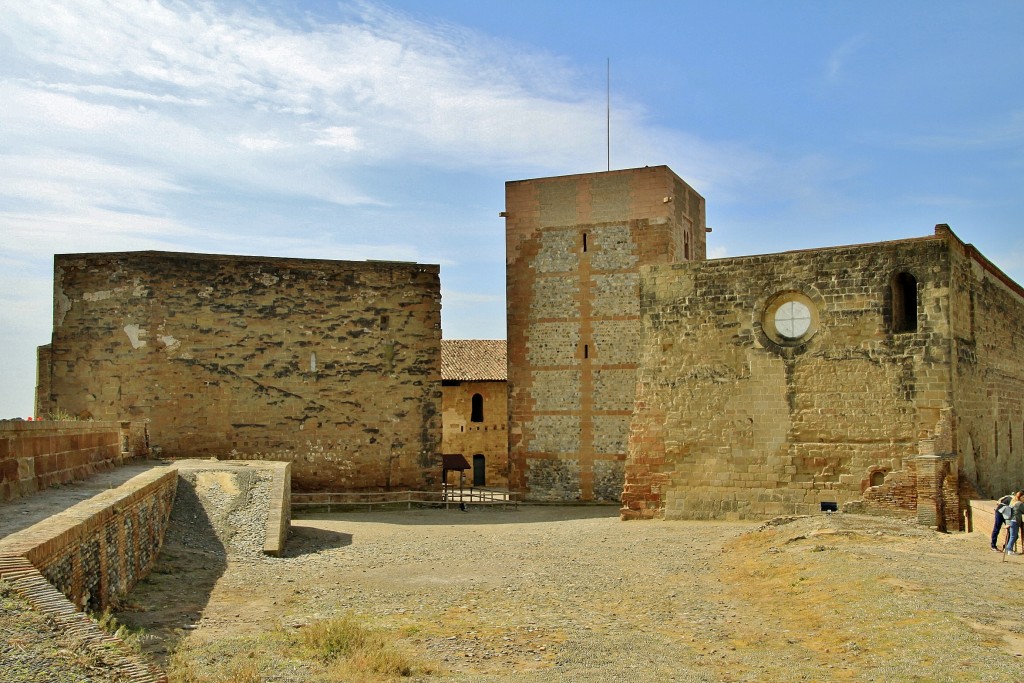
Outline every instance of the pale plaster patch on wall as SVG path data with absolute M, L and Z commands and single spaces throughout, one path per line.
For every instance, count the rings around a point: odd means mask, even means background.
M 146 341 L 140 338 L 146 334 L 146 330 L 134 324 L 129 324 L 124 326 L 124 331 L 128 337 L 134 349 L 138 349 L 143 347 L 146 345 Z
M 91 292 L 83 292 L 83 300 L 89 302 L 106 300 L 114 296 L 117 290 L 101 290 L 103 291 Z
M 280 278 L 276 276 L 266 273 L 258 273 L 253 276 L 256 280 L 265 286 L 269 287 L 279 282 Z
M 207 299 L 213 294 L 214 290 L 213 286 L 204 287 L 196 292 L 196 297 L 203 299 Z
M 165 345 L 168 350 L 172 350 L 176 347 L 180 346 L 180 341 L 170 335 L 166 335 L 158 337 L 159 341 Z
M 57 327 L 61 326 L 64 320 L 66 315 L 70 310 L 72 306 L 71 299 L 65 294 L 61 285 L 64 272 L 61 267 L 55 268 L 54 287 L 55 323 Z

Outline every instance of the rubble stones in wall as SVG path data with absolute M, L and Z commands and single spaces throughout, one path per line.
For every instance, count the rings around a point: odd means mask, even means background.
M 573 365 L 577 363 L 576 354 L 580 341 L 580 326 L 578 322 L 550 322 L 536 324 L 527 343 L 527 357 L 530 364 L 536 366 Z
M 539 274 L 574 272 L 578 270 L 579 262 L 579 252 L 581 248 L 582 238 L 581 232 L 577 230 L 546 230 L 541 233 L 539 250 L 534 262 L 536 270 Z
M 573 279 L 565 277 L 557 276 L 538 278 L 534 286 L 535 304 L 533 308 L 534 315 L 539 319 L 554 319 L 575 318 L 579 317 L 579 305 L 578 298 L 579 284 Z
M 593 408 L 598 411 L 631 411 L 634 406 L 636 371 L 632 369 L 606 369 L 598 368 L 593 371 Z
M 602 317 L 627 317 L 636 318 L 639 314 L 639 279 L 636 273 L 620 273 L 616 274 L 595 275 L 591 278 L 594 284 L 592 293 L 593 311 Z
M 590 261 L 592 269 L 602 271 L 627 270 L 636 269 L 639 260 L 635 249 L 634 238 L 629 227 L 624 225 L 614 226 L 593 226 L 588 229 L 588 245 L 593 245 Z
M 640 342 L 640 333 L 638 321 L 633 320 L 596 320 L 592 323 L 595 349 L 595 357 L 599 358 L 602 364 L 619 364 L 636 365 L 639 356 Z
M 622 495 L 624 480 L 624 462 L 620 460 L 596 460 L 593 462 L 594 496 L 595 500 L 605 502 L 618 502 Z
M 630 415 L 601 415 L 597 414 L 592 417 L 593 440 L 592 447 L 594 453 L 604 455 L 623 454 L 627 451 Z
M 531 435 L 527 440 L 526 445 L 527 451 L 542 453 L 574 453 L 579 451 L 580 417 L 568 415 L 534 415 L 531 425 L 532 429 Z
M 532 459 L 527 472 L 527 484 L 531 492 L 536 492 L 530 497 L 535 500 L 547 502 L 579 500 L 581 496 L 580 481 L 580 468 L 578 460 Z
M 534 411 L 541 412 L 569 410 L 580 410 L 580 370 L 539 370 L 532 373 L 532 383 L 530 391 Z

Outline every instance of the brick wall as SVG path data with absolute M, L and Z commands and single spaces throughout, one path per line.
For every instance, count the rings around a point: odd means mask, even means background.
M 483 486 L 504 488 L 508 486 L 507 397 L 507 383 L 503 381 L 446 381 L 442 389 L 443 397 L 443 441 L 442 452 L 463 454 L 470 465 L 475 467 L 478 460 L 474 460 L 474 456 L 484 456 Z M 477 394 L 482 397 L 482 421 L 472 422 L 472 397 Z M 465 471 L 467 485 L 475 481 L 474 469 Z M 449 483 L 455 484 L 455 473 Z
M 824 502 L 841 505 L 866 498 L 875 507 L 914 513 L 922 494 L 937 500 L 949 470 L 933 467 L 929 483 L 920 480 L 920 457 L 948 454 L 921 452 L 920 441 L 947 430 L 942 420 L 953 405 L 949 245 L 942 237 L 917 240 L 736 258 L 642 269 L 643 344 L 622 514 L 627 518 L 661 515 L 673 518 L 754 518 L 779 514 L 816 512 Z M 916 330 L 894 333 L 893 277 L 905 272 L 916 278 Z M 773 310 L 793 300 L 803 301 L 812 316 L 807 336 L 791 340 L 778 336 Z M 951 520 L 958 519 L 954 481 Z
M 441 438 L 439 267 L 390 262 L 353 262 L 138 252 L 55 256 L 54 332 L 40 386 L 51 387 L 42 410 L 55 408 L 100 419 L 148 420 L 151 447 L 163 457 L 209 457 L 292 461 L 292 480 L 299 490 L 337 489 L 426 488 L 440 484 L 436 455 Z
M 639 305 L 638 270 L 641 265 L 705 258 L 704 200 L 665 166 L 506 183 L 506 248 L 507 270 L 510 486 L 533 500 L 570 501 L 617 501 L 622 488 L 623 471 L 639 350 Z
M 145 424 L 96 421 L 41 421 L 37 422 L 0 420 L 0 502 L 10 500 L 48 487 L 86 478 L 94 473 L 121 464 L 125 459 L 146 453 Z

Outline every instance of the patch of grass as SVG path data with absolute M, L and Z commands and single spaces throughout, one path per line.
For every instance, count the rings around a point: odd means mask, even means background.
M 105 609 L 103 613 L 98 615 L 94 614 L 90 615 L 104 631 L 118 638 L 131 648 L 137 652 L 141 652 L 141 647 L 147 636 L 145 630 L 141 628 L 135 629 L 119 622 L 109 609 Z
M 167 670 L 169 683 L 263 683 L 264 679 L 260 670 L 259 663 L 254 661 L 235 661 L 211 663 L 201 661 L 193 656 L 192 652 L 187 649 L 178 649 L 171 657 Z
M 372 673 L 389 678 L 407 677 L 413 674 L 415 667 L 412 659 L 397 648 L 387 634 L 367 627 L 351 614 L 315 622 L 301 629 L 296 635 L 298 644 L 308 656 L 324 664 L 328 664 L 339 673 L 345 669 L 354 672 Z
M 274 628 L 255 637 L 219 638 L 214 640 L 190 639 L 183 641 L 168 660 L 166 669 L 170 683 L 261 683 L 266 680 L 281 680 L 282 671 L 288 671 L 292 677 L 285 680 L 308 680 L 320 683 L 377 683 L 434 673 L 399 648 L 390 632 L 370 628 L 355 614 L 310 623 L 300 629 Z

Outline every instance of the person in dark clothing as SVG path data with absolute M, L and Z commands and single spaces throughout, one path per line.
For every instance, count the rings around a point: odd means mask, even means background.
M 1005 520 L 1002 512 L 1002 508 L 1011 504 L 1013 495 L 1009 494 L 1000 498 L 996 507 L 994 525 L 991 537 L 991 549 L 997 551 L 1002 550 L 997 546 L 998 536 L 1003 525 Z

